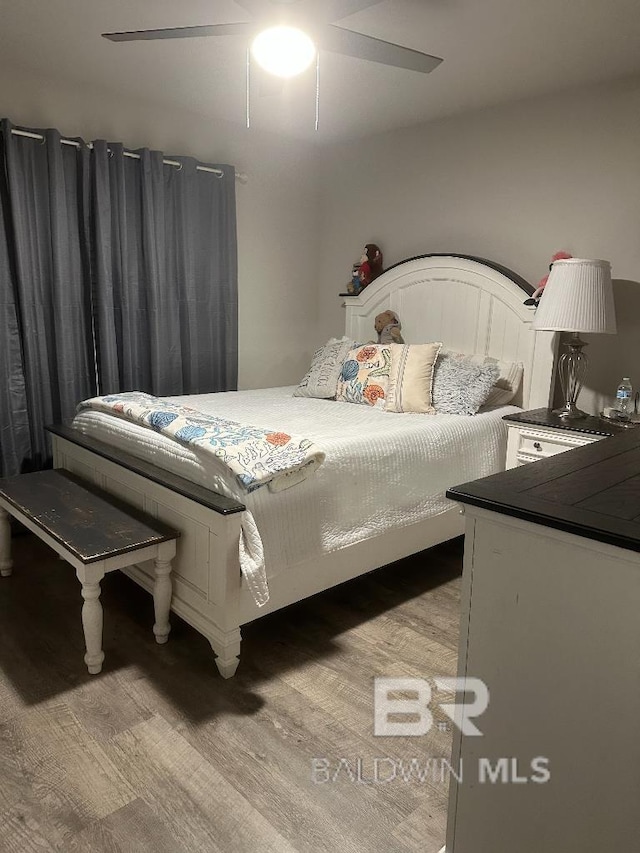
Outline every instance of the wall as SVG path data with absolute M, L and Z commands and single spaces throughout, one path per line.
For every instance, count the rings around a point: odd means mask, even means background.
M 195 113 L 141 101 L 51 79 L 39 79 L 13 69 L 0 70 L 0 113 L 16 124 L 34 127 L 55 127 L 66 135 L 122 141 L 131 148 L 147 146 L 172 154 L 191 155 L 204 161 L 230 162 L 250 176 L 247 184 L 237 184 L 239 257 L 239 387 L 244 388 L 296 383 L 307 369 L 316 333 L 316 304 L 315 281 L 309 282 L 309 258 L 316 254 L 319 209 L 317 157 L 312 149 L 279 136 L 216 121 Z
M 482 256 L 503 263 L 535 284 L 547 270 L 550 255 L 563 248 L 577 256 L 603 258 L 612 262 L 619 332 L 616 337 L 588 335 L 591 366 L 580 404 L 593 412 L 609 402 L 621 377 L 628 374 L 640 388 L 640 111 L 640 80 L 631 80 L 612 85 L 475 113 L 332 147 L 323 154 L 322 244 L 318 341 L 342 330 L 343 314 L 337 294 L 348 281 L 351 267 L 365 242 L 377 242 L 385 250 L 385 266 L 419 253 L 452 251 Z
M 344 317 L 337 294 L 349 279 L 351 267 L 365 242 L 380 242 L 388 264 L 425 251 L 458 251 L 490 257 L 516 270 L 534 283 L 545 273 L 550 255 L 561 247 L 578 255 L 608 258 L 613 264 L 619 335 L 590 337 L 591 367 L 581 404 L 594 411 L 607 401 L 623 373 L 640 388 L 640 81 L 634 81 L 485 111 L 331 147 L 321 152 L 286 138 L 211 120 L 202 115 L 35 76 L 9 68 L 0 74 L 0 113 L 19 125 L 56 127 L 70 135 L 117 139 L 134 148 L 145 145 L 176 154 L 189 154 L 206 161 L 228 161 L 249 174 L 249 183 L 238 186 L 240 338 L 239 386 L 245 388 L 296 382 L 305 371 L 313 348 L 329 336 L 343 332 Z

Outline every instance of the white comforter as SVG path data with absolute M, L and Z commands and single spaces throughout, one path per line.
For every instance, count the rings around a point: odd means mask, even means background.
M 497 472 L 505 466 L 506 428 L 501 416 L 516 409 L 504 406 L 471 417 L 390 413 L 368 406 L 292 396 L 292 387 L 171 398 L 178 403 L 255 426 L 291 432 L 313 440 L 326 454 L 326 461 L 310 479 L 284 492 L 272 493 L 265 489 L 240 494 L 237 484 L 209 457 L 153 431 L 99 412 L 83 411 L 74 419 L 75 428 L 199 484 L 239 499 L 248 507 L 243 523 L 245 536 L 240 548 L 242 567 L 258 604 L 267 600 L 266 580 L 294 564 L 444 512 L 450 505 L 443 493 L 448 487 Z M 265 562 L 260 566 L 263 546 Z

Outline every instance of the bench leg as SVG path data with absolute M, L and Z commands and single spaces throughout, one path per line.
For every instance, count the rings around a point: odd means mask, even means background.
M 155 561 L 154 567 L 155 575 L 155 580 L 153 593 L 155 618 L 153 629 L 157 644 L 162 644 L 167 642 L 171 626 L 169 620 L 172 591 L 171 573 L 172 569 L 171 560 L 164 560 L 159 557 Z
M 0 507 L 0 575 L 3 577 L 9 577 L 12 573 L 11 546 L 11 530 L 9 520 L 9 515 L 4 508 Z
M 90 566 L 77 569 L 77 576 L 82 585 L 82 596 L 84 600 L 82 611 L 82 620 L 84 632 L 86 651 L 84 659 L 90 674 L 97 674 L 101 672 L 104 655 L 102 650 L 103 612 L 100 600 L 100 582 L 104 576 L 104 571 Z

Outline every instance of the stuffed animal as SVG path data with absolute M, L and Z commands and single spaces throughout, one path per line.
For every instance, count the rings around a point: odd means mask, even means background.
M 362 289 L 362 287 L 360 279 L 359 268 L 360 267 L 359 263 L 354 263 L 352 269 L 352 274 L 351 281 L 347 285 L 347 293 L 351 295 L 358 295 Z
M 375 244 L 366 244 L 360 262 L 358 272 L 362 290 L 383 273 L 383 256 L 379 247 Z
M 374 326 L 378 336 L 377 343 L 382 344 L 394 343 L 403 344 L 404 342 L 401 333 L 401 323 L 396 313 L 390 310 L 383 312 L 375 317 Z
M 533 306 L 537 307 L 549 277 L 547 273 L 540 281 L 531 297 L 524 301 L 524 305 Z M 560 260 L 571 259 L 572 255 L 563 251 L 558 251 L 552 257 L 549 269 L 550 272 L 554 262 Z

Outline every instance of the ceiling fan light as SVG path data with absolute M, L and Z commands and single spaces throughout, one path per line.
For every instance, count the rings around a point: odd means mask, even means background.
M 285 26 L 277 26 L 263 31 L 257 35 L 252 44 L 251 51 L 257 63 L 265 70 L 277 76 L 285 78 L 296 76 L 309 68 L 316 55 L 316 47 L 311 38 L 302 31 L 296 28 Z

